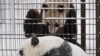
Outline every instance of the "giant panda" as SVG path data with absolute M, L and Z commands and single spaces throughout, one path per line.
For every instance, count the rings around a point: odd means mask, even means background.
M 76 45 L 71 43 L 72 42 L 68 42 L 61 38 L 57 36 L 44 36 L 38 37 L 34 35 L 32 35 L 32 38 L 29 38 L 24 41 L 23 42 L 20 46 L 20 48 L 19 48 L 17 53 L 16 56 L 87 56 L 87 55 L 81 48 Z
M 44 35 L 52 34 L 53 35 L 59 36 L 65 39 L 66 40 L 79 45 L 76 40 L 78 39 L 76 38 L 77 30 L 76 19 L 70 19 L 64 20 L 61 18 L 59 19 L 61 20 L 56 19 L 58 20 L 52 20 L 55 18 L 56 16 L 56 18 L 60 16 L 61 17 L 68 18 L 67 17 L 71 18 L 72 17 L 76 17 L 76 11 L 73 5 L 74 4 L 68 4 L 70 3 L 66 4 L 67 3 L 64 4 L 60 3 L 62 4 L 58 5 L 58 3 L 56 3 L 54 8 L 58 8 L 59 7 L 64 8 L 72 8 L 74 9 L 69 9 L 63 10 L 65 9 L 60 10 L 56 10 L 52 11 L 50 9 L 48 10 L 45 9 L 46 8 L 51 8 L 53 7 L 53 3 L 51 6 L 51 7 L 50 6 L 48 7 L 48 5 L 49 3 L 47 5 L 47 2 L 66 2 L 71 2 L 71 0 L 67 1 L 69 0 L 58 0 L 60 1 L 56 0 L 44 0 L 44 4 L 43 2 L 42 6 L 43 9 L 40 11 L 42 12 L 38 12 L 38 11 L 34 9 L 30 9 L 27 14 L 26 18 L 27 18 L 29 19 L 25 19 L 24 22 L 24 28 L 23 26 L 26 37 L 28 37 L 28 39 L 31 35 L 31 33 L 40 34 L 39 36 L 41 36 L 41 34 Z M 49 15 L 51 14 L 56 14 L 53 16 Z M 51 23 L 53 23 L 53 26 L 50 26 Z M 51 20 L 47 19 L 51 17 Z M 59 6 L 58 7 L 57 7 L 55 6 Z M 32 24 L 35 23 L 37 24 Z M 65 6 L 67 7 L 64 7 Z M 49 12 L 51 13 L 48 13 Z M 42 24 L 39 24 L 40 23 Z
M 45 0 L 43 5 L 41 6 L 45 9 L 42 10 L 42 15 L 43 19 L 42 22 L 46 24 L 48 24 L 49 32 L 51 34 L 55 34 L 53 35 L 59 36 L 63 38 L 68 41 L 72 42 L 79 45 L 77 42 L 77 35 L 76 37 L 77 33 L 77 30 L 76 19 L 65 19 L 68 18 L 76 18 L 76 11 L 72 3 L 71 5 L 70 2 L 73 2 L 70 0 Z M 60 8 L 62 9 L 59 9 Z M 69 9 L 70 8 L 72 9 Z
M 38 36 L 43 36 L 42 35 L 43 34 L 48 34 L 49 33 L 48 28 L 46 25 L 41 23 L 42 18 L 39 12 L 40 11 L 38 11 L 34 9 L 29 9 L 31 10 L 28 10 L 26 17 L 27 19 L 24 20 L 24 23 L 23 27 L 25 35 L 25 37 L 30 38 L 32 33 L 38 34 Z M 41 34 L 41 35 L 40 35 L 40 34 Z

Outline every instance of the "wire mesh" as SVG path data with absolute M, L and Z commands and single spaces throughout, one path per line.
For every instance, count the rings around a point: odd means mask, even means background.
M 26 20 L 27 18 L 26 19 L 27 12 L 31 9 L 35 9 L 41 13 L 41 10 L 45 10 L 46 9 L 45 8 L 43 8 L 42 9 L 42 4 L 45 2 L 42 0 L 0 0 L 0 56 L 13 56 L 13 54 L 17 51 L 18 47 L 23 40 L 27 38 L 25 38 L 25 33 L 23 27 L 25 18 Z M 63 34 L 65 33 L 61 34 L 60 33 L 57 35 L 76 35 L 77 37 L 77 41 L 81 46 L 82 44 L 81 34 L 82 35 L 85 35 L 86 38 L 85 40 L 86 42 L 85 41 L 86 51 L 88 55 L 89 53 L 89 56 L 96 56 L 96 11 L 95 13 L 96 9 L 95 7 L 96 3 L 96 0 L 85 0 L 85 2 L 81 2 L 80 0 L 72 0 L 72 2 L 46 2 L 49 4 L 55 4 L 62 3 L 62 4 L 66 3 L 70 4 L 70 3 L 74 5 L 74 8 L 62 8 L 67 10 L 74 9 L 75 9 L 77 13 L 75 14 L 77 15 L 76 18 L 75 17 L 69 18 L 69 17 L 61 19 L 58 18 L 57 20 L 59 20 L 56 22 L 60 22 L 60 20 L 63 20 L 64 21 L 68 19 L 72 19 L 73 20 L 74 18 L 77 22 L 75 23 L 76 26 L 77 24 L 77 33 L 75 34 L 71 33 L 73 34 Z M 81 4 L 85 3 L 83 4 L 85 4 L 85 17 L 82 17 L 81 15 L 82 11 Z M 85 33 L 86 34 L 82 34 L 82 31 L 81 32 L 82 28 L 82 19 L 85 19 L 85 30 L 84 29 L 83 31 L 85 31 Z M 52 17 L 48 19 L 43 19 L 43 20 L 52 22 L 53 19 L 54 23 L 55 23 L 56 20 L 51 18 L 54 18 Z M 56 10 L 59 8 L 46 8 L 47 9 L 49 10 L 52 9 L 50 10 L 54 9 Z M 51 29 L 51 30 L 49 29 L 50 31 L 53 30 L 55 33 L 55 29 Z M 74 29 L 72 29 L 73 30 L 69 30 L 72 31 L 73 33 Z M 42 35 L 44 34 L 41 33 L 39 34 Z M 45 34 L 44 35 L 48 35 L 49 34 Z M 62 25 L 64 24 L 63 22 Z M 74 25 L 73 23 L 71 24 Z M 49 15 L 51 15 L 50 13 Z M 59 15 L 58 13 L 57 15 Z M 72 28 L 74 27 L 72 26 Z

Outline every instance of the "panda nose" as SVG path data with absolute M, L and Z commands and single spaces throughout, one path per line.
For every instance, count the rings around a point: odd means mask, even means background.
M 54 24 L 55 27 L 59 27 L 59 24 L 57 23 Z

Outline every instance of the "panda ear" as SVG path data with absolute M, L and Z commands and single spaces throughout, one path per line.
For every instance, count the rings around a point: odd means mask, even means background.
M 33 18 L 34 14 L 33 16 L 34 12 L 33 14 L 34 10 L 32 9 L 30 9 L 27 14 L 26 17 L 27 18 Z
M 31 45 L 36 46 L 39 42 L 39 41 L 35 34 L 32 34 Z
M 27 18 L 31 18 L 33 22 L 41 22 L 42 17 L 38 11 L 34 9 L 30 9 L 27 14 L 26 17 Z

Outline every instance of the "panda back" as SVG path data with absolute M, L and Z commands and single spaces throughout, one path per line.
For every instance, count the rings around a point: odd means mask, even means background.
M 76 45 L 69 42 L 67 43 L 71 46 L 72 50 L 72 56 L 88 56 L 83 49 Z

